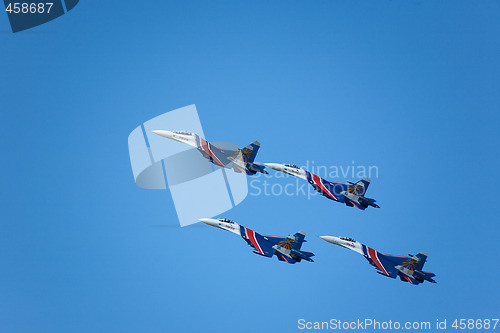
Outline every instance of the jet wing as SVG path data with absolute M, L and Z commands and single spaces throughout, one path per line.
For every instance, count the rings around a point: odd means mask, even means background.
M 334 200 L 339 201 L 338 197 L 332 193 L 335 193 L 334 188 L 331 183 L 325 180 L 318 176 L 307 171 L 306 170 L 307 179 L 309 182 L 316 190 L 320 192 L 327 197 Z
M 398 275 L 399 271 L 395 267 L 396 265 L 384 255 L 371 248 L 367 246 L 363 246 L 366 247 L 362 250 L 366 251 L 366 257 L 376 266 L 380 273 L 389 277 L 394 278 Z
M 295 264 L 297 261 L 291 258 L 288 258 L 279 253 L 276 253 L 276 255 L 279 261 L 284 261 L 291 264 Z
M 268 241 L 274 245 L 278 244 L 279 243 L 285 239 L 286 237 L 273 236 L 265 235 L 260 235 L 267 241 Z
M 255 252 L 261 255 L 268 257 L 272 257 L 275 253 L 275 249 L 273 249 L 273 243 L 267 240 L 263 236 L 248 228 L 243 227 L 244 235 L 242 234 L 241 236 L 246 239 L 250 246 L 251 246 L 256 250 Z
M 408 256 L 399 256 L 395 255 L 383 254 L 384 257 L 394 263 L 394 266 L 401 265 L 402 265 L 407 262 L 410 257 Z
M 359 209 L 361 210 L 365 210 L 367 208 L 354 201 L 349 199 L 346 197 L 345 196 L 345 201 L 347 206 L 355 206 Z
M 421 283 L 419 281 L 409 277 L 405 275 L 400 274 L 399 276 L 400 276 L 401 281 L 408 282 L 411 284 L 417 285 Z
M 305 235 L 303 231 L 301 231 L 293 235 L 287 236 L 289 237 L 282 237 L 263 235 L 264 239 L 272 243 L 272 245 L 278 245 L 283 247 L 289 250 L 293 249 L 300 250 L 301 247 L 303 242 L 307 242 L 304 238 Z
M 403 267 L 412 271 L 417 270 L 422 270 L 424 264 L 426 260 L 427 256 L 426 252 L 422 252 L 412 257 L 403 256 L 383 255 L 384 256 L 391 261 L 395 263 L 395 267 L 399 265 Z
M 232 166 L 234 171 L 240 173 L 245 172 L 246 174 L 250 174 L 249 173 L 246 167 L 246 163 L 242 161 L 241 156 L 239 158 L 229 157 L 227 159 L 232 162 Z

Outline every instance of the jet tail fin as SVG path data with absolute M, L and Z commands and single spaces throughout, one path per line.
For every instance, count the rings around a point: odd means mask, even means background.
M 249 145 L 241 149 L 241 152 L 244 162 L 251 163 L 253 163 L 260 147 L 260 144 L 257 140 Z
M 417 262 L 415 266 L 415 270 L 421 271 L 426 261 L 427 257 L 427 252 L 423 251 L 413 257 L 413 259 L 417 260 Z
M 350 183 L 349 187 L 348 192 L 354 194 L 358 196 L 363 196 L 366 192 L 368 188 L 370 183 L 370 179 L 366 177 L 356 183 Z
M 304 237 L 305 239 L 305 232 L 301 230 L 293 235 L 293 236 L 295 239 L 293 244 L 292 249 L 296 250 L 300 250 L 303 242 L 305 242 Z

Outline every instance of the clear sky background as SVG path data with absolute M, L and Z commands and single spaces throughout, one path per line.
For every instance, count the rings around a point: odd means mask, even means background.
M 0 15 L 1 63 L 0 71 L 2 123 L 0 134 L 2 183 L 0 194 L 0 332 L 296 332 L 299 318 L 311 321 L 374 319 L 400 321 L 498 317 L 500 308 L 498 278 L 499 200 L 498 196 L 500 77 L 500 1 L 360 1 L 292 0 L 109 2 L 87 0 L 59 19 L 28 31 L 12 34 L 5 14 Z M 292 265 L 254 255 L 241 237 L 201 224 L 180 229 L 169 191 L 140 190 L 134 183 L 128 155 L 127 136 L 136 126 L 162 113 L 195 103 L 208 141 L 230 141 L 244 146 L 257 139 L 262 144 L 257 161 L 322 165 L 377 165 L 379 171 L 367 192 L 382 208 L 359 211 L 320 197 L 251 196 L 224 216 L 264 234 L 285 235 L 304 229 L 307 235 L 303 249 L 316 253 L 315 262 Z M 384 253 L 405 255 L 426 250 L 430 256 L 424 269 L 435 272 L 438 283 L 414 286 L 378 275 L 360 255 L 320 240 L 318 235 L 347 235 Z M 296 181 L 293 177 L 268 181 L 283 184 Z

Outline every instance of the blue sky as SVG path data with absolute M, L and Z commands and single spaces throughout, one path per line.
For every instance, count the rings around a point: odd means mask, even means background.
M 168 1 L 152 3 L 83 1 L 68 14 L 34 29 L 12 35 L 6 15 L 0 15 L 2 47 L 0 76 L 3 123 L 0 144 L 2 155 L 1 228 L 0 329 L 6 332 L 244 332 L 297 331 L 297 319 L 316 321 L 370 319 L 397 321 L 432 321 L 439 319 L 499 317 L 497 248 L 499 207 L 497 201 L 499 150 L 500 4 L 495 1 L 394 2 L 304 1 Z M 289 265 L 254 255 L 238 236 L 203 225 L 179 228 L 169 191 L 144 191 L 134 184 L 127 148 L 127 135 L 138 125 L 162 113 L 195 103 L 208 141 L 232 141 L 243 147 L 257 139 L 262 145 L 257 161 L 303 164 L 310 160 L 319 165 L 376 165 L 380 171 L 367 192 L 382 208 L 359 211 L 319 197 L 251 196 L 224 216 L 264 234 L 287 235 L 303 229 L 306 233 L 305 249 L 316 253 L 315 262 Z M 426 250 L 430 256 L 425 268 L 436 273 L 438 283 L 415 286 L 380 276 L 358 254 L 322 241 L 320 235 L 347 235 L 384 253 L 405 255 Z M 294 178 L 272 179 L 277 183 L 295 182 Z

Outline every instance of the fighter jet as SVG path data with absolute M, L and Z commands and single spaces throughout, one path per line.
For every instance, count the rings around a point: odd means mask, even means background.
M 300 250 L 305 237 L 305 231 L 300 231 L 293 235 L 286 237 L 267 236 L 261 235 L 252 230 L 227 219 L 218 219 L 202 218 L 201 221 L 211 226 L 217 227 L 232 232 L 241 236 L 253 249 L 254 253 L 267 257 L 271 257 L 275 254 L 279 261 L 284 261 L 288 263 L 293 264 L 302 260 L 313 262 L 314 261 L 310 258 L 315 255 L 313 253 Z
M 187 144 L 198 149 L 202 155 L 215 165 L 227 168 L 233 168 L 234 171 L 239 173 L 243 172 L 249 175 L 253 175 L 259 172 L 262 173 L 267 174 L 268 172 L 264 170 L 265 166 L 255 163 L 254 160 L 260 147 L 260 143 L 256 141 L 242 149 L 233 150 L 220 148 L 208 142 L 196 134 L 187 132 L 179 131 L 153 130 L 152 132 L 160 136 Z
M 369 262 L 372 265 L 377 269 L 377 273 L 392 278 L 399 276 L 401 280 L 416 285 L 425 281 L 436 283 L 432 278 L 436 275 L 430 272 L 422 271 L 425 261 L 426 263 L 427 253 L 423 251 L 416 255 L 402 256 L 398 256 L 382 254 L 373 249 L 350 238 L 329 236 L 320 236 L 324 241 L 341 246 L 362 254 Z
M 363 211 L 369 206 L 380 208 L 376 203 L 375 205 L 376 200 L 370 198 L 364 197 L 370 183 L 370 178 L 365 178 L 355 183 L 348 182 L 348 183 L 333 182 L 325 180 L 320 177 L 294 165 L 288 164 L 264 163 L 264 165 L 274 170 L 278 171 L 298 177 L 308 181 L 313 186 L 315 190 L 319 192 L 324 196 L 332 200 L 343 203 L 350 207 L 355 206 Z

